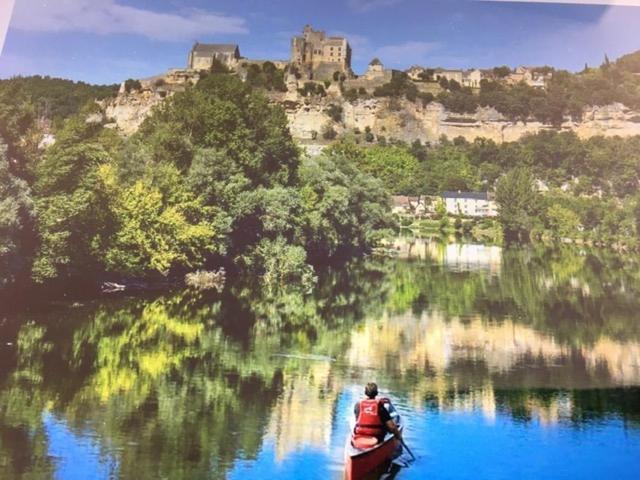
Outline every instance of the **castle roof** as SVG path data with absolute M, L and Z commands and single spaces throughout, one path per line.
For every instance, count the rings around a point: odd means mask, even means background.
M 237 44 L 210 44 L 200 43 L 196 42 L 192 48 L 192 52 L 203 55 L 212 55 L 217 53 L 230 54 L 234 54 L 239 48 Z
M 370 65 L 382 65 L 382 62 L 376 57 L 377 58 L 373 58 L 369 64 Z

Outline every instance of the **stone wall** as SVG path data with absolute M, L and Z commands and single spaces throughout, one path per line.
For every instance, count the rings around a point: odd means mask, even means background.
M 358 90 L 363 87 L 368 93 L 372 93 L 376 88 L 389 82 L 392 78 L 392 71 L 386 70 L 379 75 L 362 76 L 354 79 L 348 79 L 344 81 L 344 90 L 354 89 Z

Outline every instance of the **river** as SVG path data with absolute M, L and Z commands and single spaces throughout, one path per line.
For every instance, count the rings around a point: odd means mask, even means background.
M 536 247 L 509 249 L 493 246 L 411 239 L 396 240 L 397 258 L 370 258 L 318 272 L 318 286 L 310 293 L 291 285 L 270 291 L 255 281 L 233 282 L 219 295 L 179 291 L 146 298 L 110 297 L 79 303 L 58 302 L 46 307 L 0 317 L 0 479 L 244 479 L 251 478 L 304 479 L 342 478 L 343 451 L 354 404 L 367 381 L 376 381 L 384 395 L 389 396 L 407 421 L 405 440 L 419 459 L 399 472 L 396 479 L 483 479 L 596 478 L 637 479 L 640 475 L 640 260 L 603 251 Z

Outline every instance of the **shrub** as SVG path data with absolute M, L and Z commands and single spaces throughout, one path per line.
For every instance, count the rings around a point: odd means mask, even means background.
M 143 88 L 139 80 L 133 79 L 127 79 L 125 82 L 124 87 L 125 85 L 125 91 L 128 93 L 135 91 L 139 91 Z
M 329 124 L 323 128 L 323 130 L 322 135 L 325 140 L 332 140 L 336 138 L 337 137 L 337 133 L 333 127 Z
M 325 112 L 334 122 L 338 123 L 342 121 L 343 110 L 342 106 L 335 104 L 331 104 L 325 111 Z
M 351 102 L 357 100 L 358 96 L 358 92 L 356 89 L 352 88 L 344 92 L 343 95 L 345 99 L 346 100 Z

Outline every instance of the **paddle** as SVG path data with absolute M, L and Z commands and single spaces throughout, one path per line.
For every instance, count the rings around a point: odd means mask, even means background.
M 413 461 L 417 460 L 415 456 L 405 442 L 403 438 L 401 437 L 400 439 L 401 445 L 405 448 L 412 458 Z

